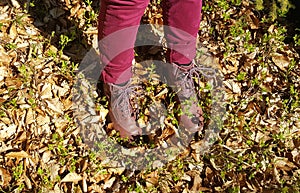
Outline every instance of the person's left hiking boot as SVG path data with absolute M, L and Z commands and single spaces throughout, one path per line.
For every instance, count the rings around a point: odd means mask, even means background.
M 204 121 L 202 108 L 199 105 L 199 100 L 197 95 L 193 77 L 197 72 L 199 76 L 199 71 L 197 66 L 193 62 L 188 65 L 184 65 L 170 64 L 173 66 L 168 67 L 167 74 L 167 79 L 168 83 L 176 93 L 177 95 L 175 99 L 179 106 L 181 112 L 179 112 L 179 125 L 185 128 L 188 132 L 193 133 L 197 132 L 202 130 L 203 126 L 203 121 Z

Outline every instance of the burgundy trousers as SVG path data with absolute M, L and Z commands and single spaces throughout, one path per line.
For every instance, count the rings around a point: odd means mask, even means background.
M 131 67 L 134 56 L 134 46 L 139 25 L 144 12 L 150 0 L 101 0 L 100 11 L 98 21 L 98 36 L 101 61 L 106 65 L 102 73 L 103 82 L 119 84 L 128 81 L 132 75 Z M 192 61 L 196 54 L 196 40 L 200 22 L 202 4 L 202 0 L 163 0 L 163 10 L 164 32 L 168 47 L 167 58 L 169 63 L 183 64 L 187 64 Z

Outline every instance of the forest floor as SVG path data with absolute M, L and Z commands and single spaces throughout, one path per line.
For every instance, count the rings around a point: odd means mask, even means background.
M 223 111 L 214 108 L 214 84 L 205 77 L 200 78 L 197 85 L 205 115 L 205 123 L 204 130 L 196 134 L 190 141 L 189 147 L 174 155 L 171 151 L 164 151 L 169 145 L 170 137 L 178 132 L 172 92 L 161 82 L 154 62 L 164 57 L 165 50 L 160 47 L 137 47 L 134 65 L 135 80 L 143 79 L 142 86 L 145 91 L 141 97 L 137 97 L 140 110 L 138 122 L 151 131 L 155 125 L 158 128 L 156 132 L 137 140 L 137 144 L 133 145 L 117 137 L 107 120 L 107 101 L 92 88 L 76 99 L 73 90 L 77 85 L 78 69 L 88 61 L 97 62 L 97 27 L 98 1 L 67 0 L 63 1 L 45 0 L 26 1 L 22 0 L 2 0 L 0 4 L 0 182 L 0 192 L 137 192 L 300 192 L 300 95 L 299 36 L 290 35 L 290 26 L 285 26 L 283 22 L 272 22 L 261 12 L 256 11 L 251 1 L 232 1 L 220 0 L 213 2 L 204 1 L 203 14 L 199 34 L 198 50 L 196 60 L 207 68 L 216 69 L 218 77 L 216 81 L 221 83 Z M 141 23 L 162 25 L 162 18 L 160 4 L 153 1 L 145 12 Z M 77 124 L 77 117 L 83 117 L 83 109 L 74 109 L 74 104 L 82 104 L 91 98 L 94 103 L 86 109 L 90 114 L 85 118 L 84 126 Z M 164 44 L 162 32 L 158 29 L 149 27 L 150 35 L 139 39 L 160 40 Z M 151 114 L 152 103 L 164 110 Z M 160 161 L 159 156 L 171 158 L 166 162 Z M 212 123 L 220 121 L 217 128 L 211 128 Z M 185 141 L 179 138 L 179 147 Z M 90 144 L 95 141 L 99 142 L 94 146 Z M 133 148 L 122 147 L 130 144 Z M 148 163 L 142 162 L 142 158 L 146 159 Z

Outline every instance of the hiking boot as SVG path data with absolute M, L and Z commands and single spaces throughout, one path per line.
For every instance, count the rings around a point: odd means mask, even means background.
M 123 138 L 129 137 L 127 138 L 132 139 L 134 138 L 132 136 L 140 135 L 142 132 L 141 128 L 139 128 L 136 124 L 136 117 L 134 113 L 133 109 L 130 103 L 130 94 L 135 91 L 131 84 L 130 86 L 131 81 L 129 81 L 122 86 L 110 83 L 104 83 L 103 87 L 104 93 L 108 98 L 109 104 L 109 117 L 111 121 L 113 124 L 113 128 L 118 131 L 120 132 L 120 136 Z
M 199 73 L 200 71 L 196 65 L 193 62 L 189 65 L 182 65 L 172 64 L 167 68 L 171 68 L 167 72 L 167 80 L 169 85 L 175 91 L 177 95 L 175 99 L 178 104 L 181 111 L 179 114 L 179 125 L 185 128 L 189 132 L 194 133 L 202 130 L 204 118 L 203 117 L 203 112 L 201 108 L 198 104 L 199 102 L 194 83 L 193 76 L 197 75 L 199 79 Z

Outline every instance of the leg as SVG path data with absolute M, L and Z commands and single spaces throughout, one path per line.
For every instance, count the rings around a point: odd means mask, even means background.
M 168 43 L 168 49 L 169 47 L 168 55 L 168 59 L 170 63 L 183 64 L 187 64 L 191 62 L 194 58 L 196 54 L 196 42 L 197 34 L 199 30 L 200 20 L 201 18 L 202 0 L 165 0 L 163 5 L 164 15 L 164 19 L 163 17 L 165 27 L 166 39 Z
M 129 101 L 132 89 L 129 81 L 132 75 L 131 68 L 134 55 L 134 45 L 140 21 L 145 9 L 148 4 L 148 0 L 101 0 L 101 5 L 98 23 L 98 29 L 99 49 L 102 63 L 104 63 L 105 67 L 101 75 L 104 82 L 103 86 L 104 94 L 107 96 L 109 104 L 109 117 L 113 124 L 114 129 L 120 132 L 120 136 L 132 138 L 132 136 L 141 134 L 141 129 L 137 127 L 133 110 Z
M 200 131 L 203 126 L 203 114 L 202 110 L 198 105 L 198 98 L 195 89 L 193 79 L 193 74 L 200 72 L 192 62 L 196 54 L 196 41 L 200 23 L 201 12 L 202 4 L 202 0 L 166 0 L 163 6 L 164 10 L 164 23 L 165 35 L 168 46 L 167 61 L 172 64 L 168 66 L 168 84 L 174 87 L 177 93 L 177 101 L 182 112 L 179 119 L 179 124 L 190 132 Z
M 132 75 L 131 70 L 132 62 L 134 55 L 134 44 L 136 37 L 137 32 L 140 21 L 145 9 L 149 2 L 149 0 L 101 0 L 100 14 L 98 20 L 98 33 L 99 45 L 101 56 L 101 60 L 106 65 L 102 73 L 102 77 L 104 82 L 115 83 L 123 83 L 129 80 Z

